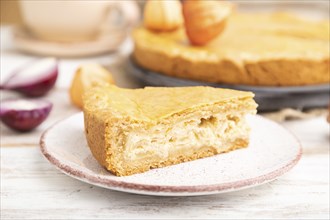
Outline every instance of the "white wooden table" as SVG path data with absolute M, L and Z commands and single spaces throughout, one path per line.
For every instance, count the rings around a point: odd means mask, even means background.
M 203 219 L 209 218 L 218 219 L 267 219 L 271 218 L 292 219 L 329 219 L 329 138 L 330 128 L 324 117 L 281 123 L 296 135 L 302 144 L 304 152 L 301 160 L 295 168 L 285 175 L 270 183 L 254 188 L 231 193 L 197 197 L 159 197 L 145 196 L 123 193 L 100 188 L 78 181 L 63 174 L 54 167 L 41 155 L 38 144 L 40 135 L 44 129 L 56 121 L 78 112 L 69 102 L 67 88 L 71 80 L 72 74 L 78 64 L 92 60 L 113 66 L 119 59 L 130 51 L 132 44 L 128 41 L 117 55 L 102 56 L 91 59 L 69 60 L 61 60 L 60 75 L 56 88 L 45 98 L 54 102 L 54 108 L 49 118 L 37 129 L 29 133 L 16 133 L 1 125 L 1 219 L 117 219 L 121 218 L 132 219 L 186 218 Z M 1 27 L 1 79 L 3 80 L 12 69 L 30 59 L 31 56 L 20 54 L 12 46 L 10 41 L 8 27 Z M 114 68 L 113 72 L 119 85 L 127 87 L 134 87 L 139 85 L 117 68 Z M 16 94 L 2 93 L 2 99 Z

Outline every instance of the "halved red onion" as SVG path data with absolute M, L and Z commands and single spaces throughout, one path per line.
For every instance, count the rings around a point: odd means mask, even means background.
M 1 87 L 1 89 L 13 90 L 21 93 L 24 95 L 31 97 L 37 97 L 45 95 L 50 89 L 52 89 L 56 81 L 58 74 L 58 61 L 54 58 L 45 58 L 33 62 L 15 71 L 12 75 Z
M 29 131 L 35 128 L 43 122 L 48 116 L 52 108 L 52 103 L 48 101 L 44 100 L 28 99 L 10 99 L 8 100 L 2 100 L 0 108 L 0 117 L 1 121 L 9 127 L 15 130 L 22 131 Z

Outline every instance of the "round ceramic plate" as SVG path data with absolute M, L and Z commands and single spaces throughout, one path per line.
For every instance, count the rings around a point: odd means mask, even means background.
M 46 41 L 36 38 L 25 29 L 21 27 L 14 27 L 12 33 L 13 31 L 13 40 L 17 48 L 25 52 L 37 55 L 45 56 L 68 57 L 80 57 L 93 56 L 107 53 L 115 51 L 123 42 L 126 38 L 127 32 L 123 29 L 119 30 L 115 29 L 108 32 L 91 41 L 70 43 L 66 43 Z
M 145 69 L 140 67 L 134 62 L 132 58 L 128 58 L 126 68 L 128 73 L 129 73 L 141 81 L 146 85 L 155 86 L 210 86 L 214 87 L 234 89 L 238 90 L 251 91 L 255 93 L 255 99 L 259 105 L 258 110 L 268 111 L 269 110 L 275 110 L 288 107 L 301 109 L 317 107 L 324 107 L 328 105 L 330 96 L 330 84 L 326 84 L 302 86 L 273 87 L 261 86 L 234 85 L 197 81 L 169 76 Z
M 84 135 L 83 120 L 83 113 L 78 113 L 56 124 L 47 130 L 41 137 L 41 150 L 44 155 L 50 162 L 67 175 L 88 183 L 109 189 L 131 193 L 162 196 L 189 196 L 213 194 L 234 191 L 256 186 L 270 181 L 275 179 L 289 170 L 297 163 L 301 156 L 302 149 L 299 143 L 295 137 L 281 126 L 271 121 L 260 116 L 249 116 L 248 121 L 252 128 L 250 144 L 247 148 L 241 149 L 210 157 L 163 168 L 154 169 L 144 173 L 122 177 L 118 177 L 105 170 L 93 157 L 89 149 Z

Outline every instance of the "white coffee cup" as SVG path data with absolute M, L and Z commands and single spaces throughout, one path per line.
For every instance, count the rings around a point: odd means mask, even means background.
M 118 22 L 120 27 L 124 29 L 132 19 L 132 16 L 138 18 L 139 14 L 138 8 L 134 2 L 110 0 L 103 1 L 99 0 L 95 1 L 80 0 L 21 0 L 20 5 L 23 21 L 28 30 L 37 37 L 44 40 L 55 41 L 68 42 L 87 41 L 95 38 L 104 27 L 118 27 Z

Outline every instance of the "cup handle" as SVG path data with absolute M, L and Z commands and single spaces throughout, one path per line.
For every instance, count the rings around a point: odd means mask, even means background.
M 105 17 L 103 24 L 101 25 L 101 29 L 105 30 L 109 29 L 109 23 L 111 23 L 111 26 L 117 28 L 129 28 L 133 26 L 139 21 L 140 17 L 140 10 L 136 2 L 134 1 L 122 0 L 120 1 L 108 1 L 106 6 L 106 10 Z
M 116 2 L 118 8 L 121 12 L 124 18 L 127 22 L 127 23 L 130 27 L 135 25 L 139 20 L 141 15 L 139 6 L 138 5 L 136 1 L 128 0 L 122 0 L 120 1 L 116 1 L 117 3 Z

